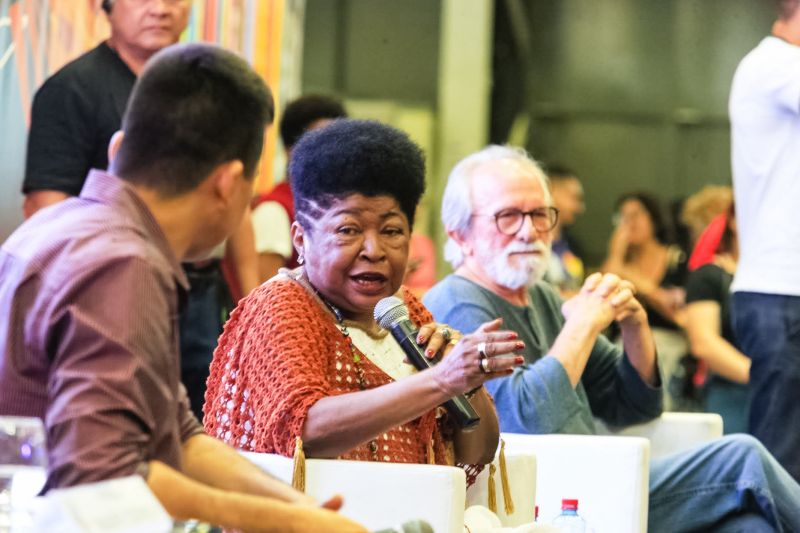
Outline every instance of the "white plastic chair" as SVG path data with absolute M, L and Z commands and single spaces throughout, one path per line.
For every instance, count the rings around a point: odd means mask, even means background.
M 496 469 L 494 476 L 497 509 L 495 511 L 503 526 L 510 527 L 533 522 L 535 514 L 537 467 L 537 458 L 532 452 L 525 450 L 514 450 L 506 449 L 505 456 L 511 500 L 513 504 L 513 510 L 510 514 L 506 512 L 506 503 L 502 483 L 499 456 L 499 452 L 493 463 Z M 487 466 L 478 477 L 473 485 L 467 489 L 467 507 L 478 505 L 489 507 L 489 482 L 490 468 Z
M 723 436 L 723 421 L 721 416 L 715 413 L 699 413 L 665 412 L 661 417 L 649 422 L 632 426 L 622 429 L 611 429 L 600 421 L 596 421 L 598 429 L 598 434 L 604 435 L 627 436 L 638 436 L 647 438 L 651 444 L 651 459 L 655 459 L 683 451 Z
M 321 502 L 338 493 L 344 497 L 344 505 L 340 512 L 372 530 L 389 528 L 413 520 L 426 520 L 436 533 L 463 533 L 465 506 L 488 504 L 488 466 L 480 475 L 470 490 L 469 501 L 466 495 L 466 476 L 461 468 L 444 466 L 315 459 L 306 459 L 306 492 Z M 494 462 L 498 469 L 494 479 L 497 493 L 498 514 L 504 527 L 532 522 L 536 490 L 536 458 L 528 451 L 511 452 L 506 451 L 506 461 L 512 498 L 515 504 L 514 513 L 506 515 L 498 457 Z M 240 452 L 248 459 L 273 476 L 287 483 L 291 482 L 293 464 L 291 459 L 275 454 Z
M 386 529 L 413 520 L 426 520 L 437 533 L 462 533 L 465 504 L 466 478 L 464 471 L 456 467 L 428 465 L 384 463 L 340 460 L 306 459 L 306 493 L 322 502 L 337 494 L 341 494 L 345 501 L 340 513 L 358 522 L 370 530 Z M 291 482 L 292 472 L 292 459 L 278 455 L 242 452 L 244 456 L 270 474 L 287 483 Z
M 651 456 L 660 457 L 685 450 L 722 436 L 722 419 L 716 414 L 666 413 L 656 420 L 614 432 L 603 426 L 604 436 L 503 434 L 507 452 L 533 452 L 537 458 L 537 490 L 540 519 L 547 523 L 559 513 L 561 498 L 579 499 L 579 512 L 596 533 L 646 533 L 649 495 L 649 464 Z

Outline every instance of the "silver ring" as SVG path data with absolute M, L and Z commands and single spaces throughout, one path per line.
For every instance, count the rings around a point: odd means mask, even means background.
M 489 359 L 487 358 L 481 358 L 480 361 L 479 365 L 482 372 L 487 374 L 491 373 L 491 371 L 488 367 Z
M 449 342 L 451 339 L 452 334 L 450 329 L 446 327 L 443 327 L 439 332 L 445 342 Z
M 487 356 L 486 349 L 487 345 L 486 342 L 480 342 L 477 347 L 477 350 L 479 355 L 482 360 L 486 358 Z

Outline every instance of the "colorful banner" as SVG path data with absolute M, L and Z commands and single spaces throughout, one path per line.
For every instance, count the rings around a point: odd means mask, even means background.
M 109 34 L 108 23 L 98 0 L 0 0 L 0 241 L 4 239 L 22 219 L 19 213 L 21 201 L 20 188 L 24 171 L 25 150 L 31 103 L 35 92 L 47 77 L 68 62 L 92 48 Z M 217 43 L 246 57 L 272 88 L 276 101 L 280 93 L 281 49 L 285 0 L 192 0 L 192 10 L 188 26 L 182 37 L 183 41 Z M 272 127 L 268 133 L 256 190 L 261 191 L 269 188 L 273 181 L 272 163 L 276 149 L 276 128 Z

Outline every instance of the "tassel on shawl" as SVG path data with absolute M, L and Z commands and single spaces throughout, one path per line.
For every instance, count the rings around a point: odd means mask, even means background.
M 488 503 L 487 503 L 489 510 L 496 514 L 497 510 L 497 501 L 496 486 L 494 477 L 496 470 L 494 463 L 489 464 L 488 487 Z
M 500 441 L 501 445 L 499 457 L 499 463 L 502 488 L 504 500 L 504 508 L 506 515 L 511 515 L 514 511 L 514 504 L 511 493 L 506 464 L 506 459 L 504 450 L 505 446 L 505 442 L 501 439 Z
M 298 436 L 296 438 L 293 462 L 292 487 L 301 492 L 305 492 L 305 478 L 306 470 L 305 457 L 302 439 Z

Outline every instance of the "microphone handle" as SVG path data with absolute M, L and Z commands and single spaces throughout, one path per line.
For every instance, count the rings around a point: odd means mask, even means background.
M 424 370 L 433 367 L 435 363 L 426 357 L 420 347 L 416 342 L 417 330 L 411 320 L 400 320 L 391 327 L 392 334 L 401 346 L 411 362 L 419 370 Z M 444 406 L 459 428 L 467 430 L 475 428 L 479 424 L 480 418 L 468 400 L 463 394 L 459 394 L 445 402 Z

